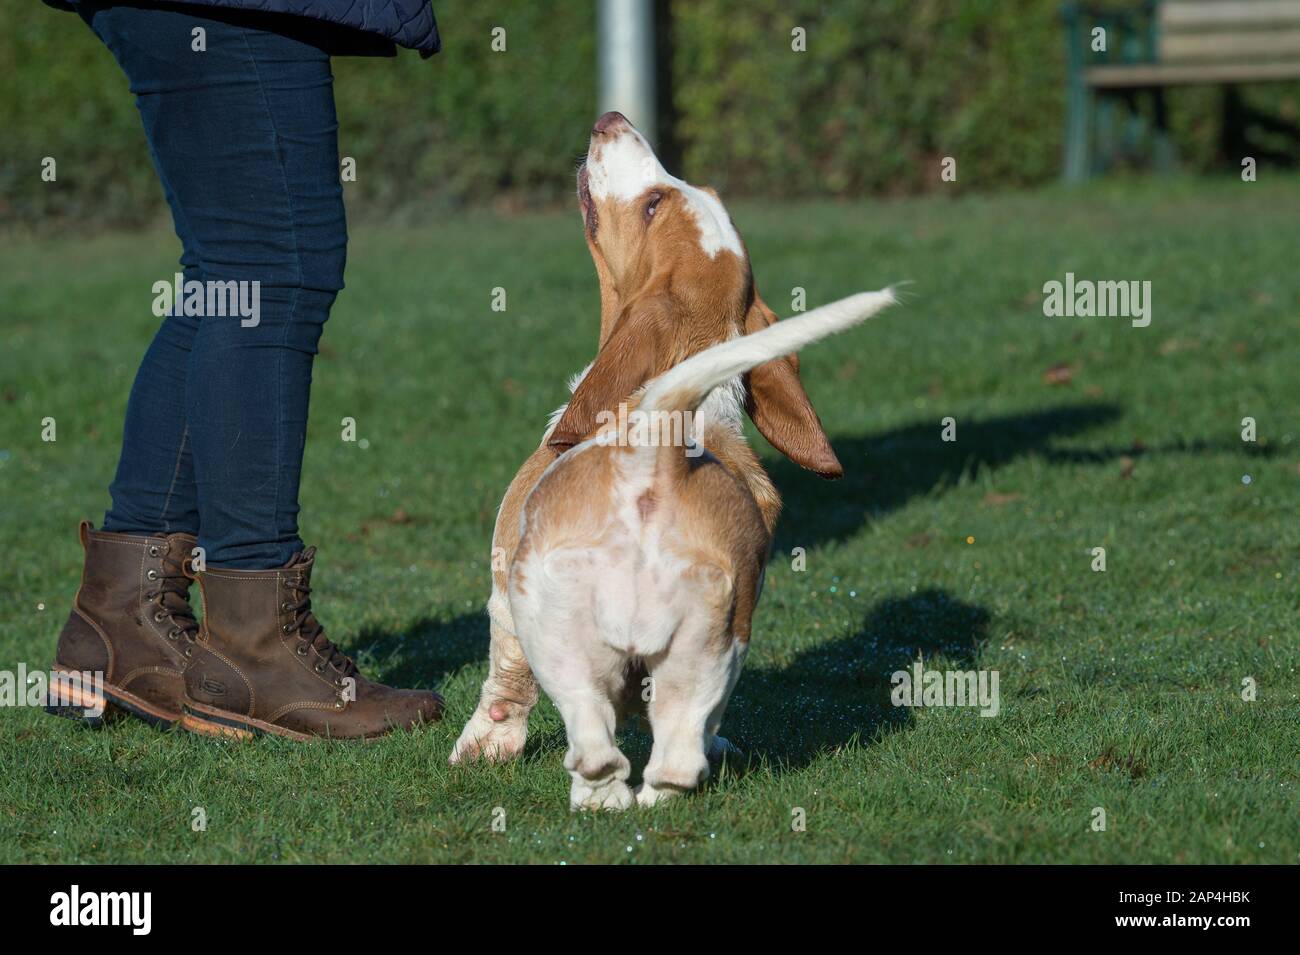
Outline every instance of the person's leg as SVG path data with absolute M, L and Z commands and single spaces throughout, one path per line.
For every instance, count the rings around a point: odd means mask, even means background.
M 195 263 L 186 275 L 206 283 L 235 282 L 245 305 L 257 304 L 256 315 L 204 314 L 199 319 L 181 372 L 181 321 L 167 320 L 154 353 L 169 371 L 143 386 L 132 408 L 134 426 L 124 452 L 132 461 L 120 468 L 109 523 L 119 527 L 146 519 L 157 506 L 178 511 L 192 505 L 184 487 L 192 471 L 198 537 L 209 564 L 237 568 L 278 568 L 303 547 L 297 532 L 298 494 L 313 359 L 324 322 L 343 280 L 346 228 L 338 169 L 337 130 L 329 55 L 309 41 L 258 28 L 256 16 L 211 18 L 203 8 L 110 6 L 93 7 L 88 18 L 129 77 L 155 161 Z M 184 380 L 183 416 L 171 415 L 182 422 L 172 473 L 162 480 L 164 452 L 152 448 L 160 405 L 180 399 L 176 385 Z M 203 50 L 195 50 L 195 28 L 203 29 Z
M 371 682 L 329 641 L 310 604 L 314 548 L 304 548 L 297 532 L 298 492 L 313 360 L 324 322 L 343 280 L 346 241 L 330 63 L 311 20 L 201 8 L 107 5 L 96 8 L 89 18 L 130 78 L 156 164 L 197 262 L 199 322 L 186 359 L 184 412 L 199 518 L 198 544 L 205 549 L 206 568 L 197 572 L 204 594 L 204 620 L 196 638 L 185 628 L 181 725 L 196 732 L 243 735 L 271 732 L 297 739 L 367 737 L 441 716 L 442 699 L 429 691 L 397 690 Z M 237 292 L 241 309 L 214 310 L 214 291 Z
M 187 370 L 194 339 L 200 324 L 200 317 L 177 314 L 164 318 L 139 367 L 128 400 L 121 451 L 114 480 L 110 487 L 111 505 L 103 520 L 102 531 L 133 535 L 181 533 L 197 535 L 199 527 L 197 496 L 185 409 Z M 172 215 L 175 230 L 182 244 L 181 273 L 186 281 L 202 280 L 198 254 L 183 209 L 173 193 L 150 142 L 150 153 Z M 88 2 L 78 9 L 85 21 L 95 30 L 94 13 L 103 5 Z M 108 44 L 109 36 L 97 30 L 97 35 Z M 104 18 L 100 28 L 108 28 Z
M 343 281 L 347 237 L 339 165 L 333 83 L 328 56 L 314 46 L 261 30 L 238 28 L 239 37 L 229 36 L 229 65 L 220 85 L 209 89 L 207 109 L 224 110 L 229 119 L 209 150 L 186 143 L 192 160 L 208 167 L 189 176 L 193 201 L 212 211 L 215 222 L 200 227 L 205 278 L 259 281 L 257 325 L 208 319 L 200 328 L 189 363 L 186 418 L 202 424 L 192 429 L 200 519 L 199 539 L 213 565 L 240 568 L 280 567 L 304 547 L 298 533 L 298 499 L 313 363 L 324 324 Z M 230 128 L 240 129 L 236 142 L 230 143 Z
M 105 515 L 101 530 L 134 535 L 182 533 L 197 535 L 199 524 L 196 489 L 184 404 L 188 363 L 199 322 L 194 317 L 174 316 L 165 319 L 147 350 L 138 371 L 128 401 L 121 452 L 114 480 L 110 487 L 111 507 Z

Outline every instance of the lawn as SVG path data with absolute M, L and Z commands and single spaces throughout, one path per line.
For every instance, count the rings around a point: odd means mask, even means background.
M 374 677 L 442 690 L 449 704 L 445 723 L 367 745 L 220 742 L 127 722 L 92 732 L 28 706 L 0 709 L 0 862 L 1300 862 L 1300 639 L 1296 624 L 1300 544 L 1300 269 L 1300 181 L 1243 182 L 1095 185 L 1082 192 L 852 204 L 736 204 L 733 214 L 751 252 L 760 289 L 780 314 L 789 314 L 791 288 L 805 288 L 809 305 L 908 279 L 905 305 L 805 355 L 804 379 L 848 473 L 836 484 L 800 472 L 755 438 L 786 500 L 749 658 L 722 729 L 745 752 L 695 796 L 623 815 L 570 814 L 562 726 L 548 701 L 535 710 L 527 755 L 514 765 L 450 767 L 445 762 L 485 673 L 490 534 L 499 497 L 594 346 L 598 294 L 575 212 L 497 218 L 486 213 L 354 230 L 347 279 L 317 360 L 301 533 L 321 548 L 313 598 L 327 629 Z M 47 667 L 80 572 L 76 520 L 104 513 L 129 383 L 153 329 L 151 283 L 174 272 L 175 239 L 156 233 L 0 242 L 0 488 L 0 669 Z M 920 658 L 929 666 L 999 672 L 1001 711 L 892 707 L 890 674 Z M 1042 286 L 1066 276 L 1152 282 L 1152 320 L 1044 317 Z M 644 730 L 628 729 L 623 739 L 637 778 L 650 746 Z M 358 442 L 341 441 L 342 418 L 356 418 Z M 41 442 L 44 417 L 57 419 L 57 442 Z M 1256 419 L 1258 441 L 1242 441 L 1242 418 Z M 506 289 L 507 311 L 492 311 L 493 288 Z M 1105 547 L 1106 571 L 1093 571 L 1093 548 Z M 955 419 L 956 441 L 941 440 L 946 417 Z

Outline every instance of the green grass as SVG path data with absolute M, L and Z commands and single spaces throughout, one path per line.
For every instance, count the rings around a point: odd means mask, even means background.
M 1300 687 L 1297 618 L 1300 486 L 1297 349 L 1300 326 L 1300 182 L 1101 185 L 1084 192 L 863 204 L 737 205 L 763 295 L 784 315 L 795 285 L 814 303 L 908 279 L 906 306 L 805 355 L 805 380 L 848 473 L 839 484 L 820 483 L 759 446 L 787 502 L 748 661 L 722 730 L 747 753 L 693 797 L 620 816 L 569 813 L 562 726 L 548 701 L 536 709 L 526 758 L 512 766 L 448 768 L 445 761 L 485 673 L 489 540 L 498 498 L 594 345 L 598 294 L 575 214 L 441 220 L 416 228 L 360 228 L 316 371 L 301 532 L 321 549 L 315 597 L 330 633 L 380 679 L 442 689 L 450 706 L 444 724 L 364 746 L 218 742 L 126 723 L 93 733 L 25 706 L 0 710 L 0 861 L 1025 862 L 1300 862 Z M 75 521 L 105 510 L 127 389 L 153 327 L 150 283 L 173 272 L 174 239 L 162 232 L 3 244 L 0 467 L 3 514 L 0 668 L 47 666 L 81 567 Z M 1002 713 L 892 708 L 888 675 L 920 656 L 933 665 L 998 670 Z M 1040 288 L 1070 270 L 1081 278 L 1151 280 L 1155 317 L 1145 330 L 1120 319 L 1044 318 Z M 624 734 L 636 777 L 649 749 L 646 734 Z M 368 447 L 339 440 L 342 417 L 353 416 Z M 1239 439 L 1243 416 L 1258 420 L 1258 444 Z M 58 419 L 58 442 L 40 442 L 43 417 Z M 506 313 L 489 309 L 493 286 L 508 289 Z M 957 442 L 939 440 L 943 417 L 957 419 Z M 1107 548 L 1107 572 L 1090 571 L 1094 546 Z M 1256 703 L 1239 698 L 1244 677 L 1259 682 Z M 1071 380 L 1052 385 L 1043 372 L 1067 364 Z M 207 811 L 207 831 L 191 831 L 193 807 Z M 1094 806 L 1106 810 L 1107 831 L 1091 831 Z M 806 832 L 791 831 L 795 806 L 807 811 Z M 794 547 L 806 548 L 807 570 L 791 569 Z M 496 807 L 505 811 L 506 832 L 491 830 Z

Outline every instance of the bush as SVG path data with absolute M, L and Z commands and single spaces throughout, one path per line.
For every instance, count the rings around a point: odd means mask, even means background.
M 671 97 L 661 129 L 686 178 L 714 183 L 729 194 L 862 196 L 953 188 L 938 179 L 943 156 L 957 158 L 959 189 L 1013 188 L 1050 182 L 1060 171 L 1065 105 L 1065 46 L 1058 6 L 1046 0 L 953 3 L 949 0 L 875 0 L 830 4 L 817 0 L 672 0 L 671 32 L 660 38 Z M 572 190 L 572 161 L 582 154 L 595 102 L 595 4 L 434 4 L 441 14 L 445 50 L 429 62 L 405 51 L 396 59 L 338 59 L 335 63 L 342 154 L 356 160 L 357 182 L 347 185 L 352 212 L 481 200 L 547 202 Z M 77 17 L 27 0 L 0 7 L 0 97 L 8 114 L 0 151 L 0 218 L 28 223 L 133 224 L 159 216 L 163 205 L 126 83 L 110 56 Z M 1221 90 L 1206 88 L 1170 92 L 1171 120 L 1183 167 L 1196 172 L 1239 163 L 1239 157 L 1222 155 Z M 1245 105 L 1294 126 L 1298 85 L 1246 86 Z M 40 182 L 40 163 L 46 155 L 58 159 L 58 185 Z M 507 53 L 490 50 L 491 30 L 506 27 Z M 791 51 L 791 30 L 806 30 L 807 52 Z M 1276 153 L 1294 144 L 1275 131 Z
M 1064 81 L 1061 28 L 1048 5 L 1036 0 L 964 5 L 958 12 L 942 0 L 879 0 L 871 3 L 830 5 L 811 0 L 764 0 L 739 7 L 721 0 L 676 4 L 674 68 L 679 126 L 689 173 L 708 169 L 725 189 L 776 195 L 902 193 L 934 188 L 943 156 L 956 156 L 961 185 L 1012 185 L 1040 182 L 1054 175 L 1059 165 Z M 806 31 L 807 53 L 791 52 L 791 31 L 798 26 Z

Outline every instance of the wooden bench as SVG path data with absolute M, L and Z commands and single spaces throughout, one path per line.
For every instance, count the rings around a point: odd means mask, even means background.
M 1095 8 L 1072 2 L 1063 7 L 1068 51 L 1068 108 L 1065 157 L 1065 179 L 1078 182 L 1110 165 L 1116 149 L 1093 150 L 1095 139 L 1114 136 L 1115 100 L 1125 100 L 1131 109 L 1124 136 L 1130 146 L 1150 133 L 1158 168 L 1172 169 L 1175 155 L 1167 131 L 1163 90 L 1169 86 L 1200 84 L 1228 85 L 1300 79 L 1300 0 L 1150 0 L 1138 11 L 1120 11 Z M 1154 112 L 1150 124 L 1141 117 L 1135 100 L 1138 95 L 1150 94 Z M 1105 30 L 1105 50 L 1094 50 L 1094 29 Z

